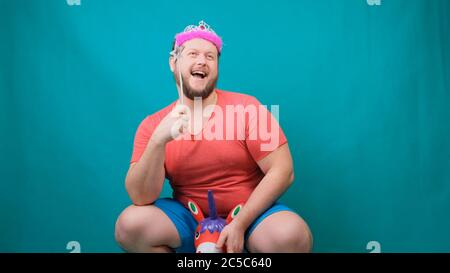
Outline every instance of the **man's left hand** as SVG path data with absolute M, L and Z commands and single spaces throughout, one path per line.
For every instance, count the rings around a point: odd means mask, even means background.
M 216 244 L 216 247 L 220 249 L 225 245 L 227 253 L 242 253 L 244 242 L 244 237 L 245 229 L 241 226 L 235 221 L 232 221 L 230 224 L 226 225 L 222 231 Z

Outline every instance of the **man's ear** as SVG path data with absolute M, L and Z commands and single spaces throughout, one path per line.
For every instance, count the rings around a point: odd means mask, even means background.
M 172 72 L 173 74 L 175 67 L 175 60 L 173 56 L 170 56 L 169 59 L 169 63 L 170 69 Z
M 241 203 L 231 210 L 227 217 L 226 222 L 228 224 L 233 220 L 240 211 L 242 209 L 243 205 L 242 203 Z
M 204 218 L 204 216 L 200 208 L 197 203 L 196 204 L 193 200 L 189 199 L 187 204 L 189 209 L 191 213 L 198 223 L 200 223 Z

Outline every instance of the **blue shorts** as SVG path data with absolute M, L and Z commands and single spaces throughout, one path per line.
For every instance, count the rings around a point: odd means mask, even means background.
M 194 236 L 195 230 L 198 224 L 195 219 L 191 214 L 192 213 L 178 201 L 171 198 L 159 198 L 153 205 L 162 210 L 170 219 L 176 227 L 181 241 L 181 246 L 174 250 L 178 253 L 195 253 L 194 240 Z M 279 211 L 294 211 L 286 206 L 277 202 L 256 218 L 256 220 L 246 230 L 244 239 L 246 241 L 258 224 L 267 217 L 272 214 Z

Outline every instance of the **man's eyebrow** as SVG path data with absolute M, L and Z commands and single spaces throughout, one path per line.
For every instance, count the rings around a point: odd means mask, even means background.
M 203 51 L 198 49 L 192 48 L 189 49 L 186 49 L 186 51 L 194 51 L 198 52 Z M 212 50 L 207 50 L 203 52 L 206 53 L 208 54 L 211 53 L 216 53 Z
M 191 48 L 189 49 L 187 49 L 185 50 L 186 54 L 193 52 L 200 53 L 198 52 L 203 52 L 203 53 L 204 54 L 208 55 L 211 54 L 215 56 L 217 56 L 219 55 L 212 50 L 208 50 L 204 51 L 204 52 L 200 50 L 199 49 Z

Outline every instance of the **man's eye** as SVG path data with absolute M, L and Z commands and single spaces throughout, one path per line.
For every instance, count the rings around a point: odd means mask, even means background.
M 190 51 L 189 56 L 196 57 L 197 55 L 197 53 L 195 52 L 191 52 Z
M 209 60 L 214 60 L 215 59 L 213 55 L 208 55 L 207 58 Z

